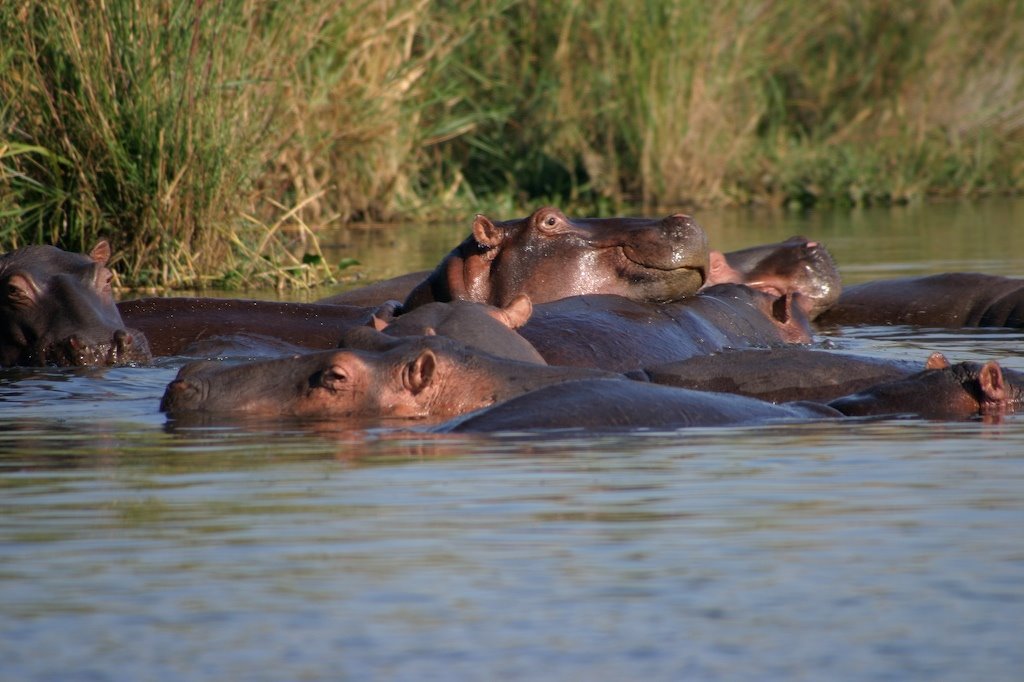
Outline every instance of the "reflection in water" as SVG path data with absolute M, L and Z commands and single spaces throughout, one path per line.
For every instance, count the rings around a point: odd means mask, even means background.
M 1024 417 L 999 422 L 858 421 L 618 435 L 434 436 L 390 432 L 376 424 L 261 422 L 168 422 L 157 410 L 158 397 L 177 371 L 174 362 L 147 368 L 0 370 L 0 654 L 4 679 L 752 679 L 1015 679 L 1024 667 L 1019 618 L 1024 602 Z M 976 262 L 981 270 L 1018 275 L 1020 203 L 971 215 L 962 205 L 798 217 L 724 213 L 716 221 L 725 249 L 802 233 L 824 240 L 856 274 L 932 271 L 949 262 Z M 838 331 L 818 341 L 840 351 L 916 359 L 940 349 L 954 361 L 998 359 L 1004 366 L 1024 371 L 1021 331 L 861 328 Z M 994 215 L 1010 216 L 998 254 Z M 934 236 L 911 258 L 924 233 Z

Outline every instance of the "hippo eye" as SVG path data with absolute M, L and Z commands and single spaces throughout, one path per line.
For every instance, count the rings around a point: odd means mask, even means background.
M 557 220 L 554 216 L 550 216 L 545 220 L 545 224 L 552 227 L 556 225 L 557 224 Z

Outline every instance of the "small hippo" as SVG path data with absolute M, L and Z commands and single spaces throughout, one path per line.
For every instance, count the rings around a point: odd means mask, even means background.
M 1002 369 L 995 360 L 984 363 L 963 362 L 951 366 L 941 354 L 933 354 L 923 371 L 904 378 L 876 385 L 860 392 L 831 401 L 828 405 L 849 416 L 907 414 L 926 419 L 945 420 L 960 420 L 979 415 L 990 418 L 1016 412 L 1024 400 L 1024 374 Z
M 782 421 L 807 421 L 843 417 L 838 411 L 822 404 L 810 402 L 777 405 L 738 395 L 713 393 L 612 379 L 583 379 L 546 386 L 436 427 L 439 432 L 493 432 L 556 429 L 584 429 L 588 432 L 645 429 L 674 429 L 699 426 L 748 425 Z
M 809 319 L 813 320 L 837 302 L 842 290 L 840 274 L 830 254 L 823 245 L 800 236 L 795 236 L 781 242 L 756 246 L 723 254 L 717 251 L 710 251 L 710 271 L 704 287 L 722 283 L 739 283 L 778 296 L 789 294 L 801 294 L 800 302 Z
M 343 349 L 235 365 L 207 361 L 187 364 L 167 387 L 160 408 L 173 417 L 193 413 L 230 413 L 268 416 L 440 420 L 479 409 L 548 384 L 586 377 L 617 377 L 624 383 L 633 383 L 620 376 L 601 371 L 567 367 L 552 367 L 503 359 L 477 351 L 443 336 L 391 337 L 368 327 L 357 327 L 346 334 L 347 341 L 365 350 Z M 353 339 L 356 335 L 365 337 L 361 343 Z
M 547 364 L 531 343 L 515 331 L 528 321 L 532 313 L 532 303 L 527 295 L 516 296 L 506 307 L 498 307 L 469 301 L 437 302 L 427 303 L 399 317 L 373 316 L 373 327 L 392 336 L 441 335 L 455 339 L 473 348 L 504 358 L 539 364 Z
M 793 305 L 794 296 L 775 297 L 743 285 L 721 284 L 678 302 L 659 305 L 633 301 L 619 296 L 601 295 L 581 296 L 535 305 L 533 317 L 519 331 L 550 364 L 581 366 L 623 372 L 717 352 L 727 348 L 767 347 L 811 341 L 809 325 L 799 306 Z
M 827 401 L 865 389 L 880 383 L 910 376 L 922 370 L 921 363 L 908 361 L 814 350 L 799 346 L 769 348 L 735 349 L 646 368 L 627 375 L 659 384 L 708 391 L 733 393 L 778 403 L 799 400 Z
M 662 219 L 636 218 L 602 218 L 568 219 L 558 208 L 544 207 L 525 218 L 495 222 L 480 214 L 475 218 L 471 235 L 450 252 L 430 275 L 410 292 L 403 305 L 405 311 L 433 301 L 467 300 L 505 307 L 518 295 L 527 294 L 535 304 L 583 294 L 613 294 L 640 301 L 672 301 L 694 294 L 706 280 L 708 268 L 708 250 L 705 232 L 691 217 L 679 213 Z
M 850 287 L 844 291 L 835 305 L 816 320 L 823 325 L 913 325 L 944 328 L 975 327 L 1001 327 L 1024 328 L 1024 280 L 976 273 L 946 273 L 936 275 L 871 281 Z
M 25 366 L 105 366 L 149 362 L 151 357 L 146 338 L 139 331 L 126 327 L 113 300 L 111 286 L 112 272 L 106 267 L 111 255 L 110 243 L 100 240 L 87 255 L 68 252 L 52 246 L 30 246 L 0 255 L 0 362 L 0 366 L 20 365 Z

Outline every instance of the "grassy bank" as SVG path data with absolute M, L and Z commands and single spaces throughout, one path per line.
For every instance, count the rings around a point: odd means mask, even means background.
M 332 268 L 317 257 L 316 232 L 344 221 L 460 219 L 484 209 L 507 217 L 546 201 L 587 213 L 718 203 L 859 204 L 1019 191 L 1024 187 L 1024 2 L 999 0 L 837 1 L 809 5 L 791 0 L 710 3 L 669 0 L 546 3 L 538 0 L 442 3 L 419 0 L 327 0 L 266 3 L 255 0 L 108 0 L 98 3 L 16 0 L 0 7 L 0 248 L 36 241 L 83 249 L 100 234 L 111 237 L 123 256 L 119 267 L 127 284 L 171 287 L 244 284 L 301 285 L 330 276 Z

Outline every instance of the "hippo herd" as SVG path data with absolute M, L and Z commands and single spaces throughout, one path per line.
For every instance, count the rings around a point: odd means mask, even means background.
M 815 326 L 903 324 L 933 327 L 1024 326 L 1024 280 L 964 273 L 871 282 L 842 290 L 838 269 L 823 244 L 800 237 L 727 253 L 709 250 L 705 232 L 691 217 L 571 219 L 547 206 L 524 218 L 499 222 L 477 215 L 470 235 L 429 272 L 414 273 L 307 304 L 207 298 L 150 298 L 115 303 L 111 293 L 110 246 L 102 241 L 85 256 L 46 246 L 29 246 L 0 256 L 0 365 L 71 366 L 145 364 L 160 356 L 219 356 L 226 347 L 260 359 L 237 362 L 214 360 L 187 362 L 166 389 L 159 406 L 171 420 L 228 419 L 242 415 L 339 420 L 437 432 L 486 432 L 549 429 L 656 429 L 892 415 L 956 420 L 1014 412 L 1024 397 L 1024 374 L 1002 369 L 997 362 L 951 364 L 938 352 L 919 363 L 835 353 L 810 347 Z

